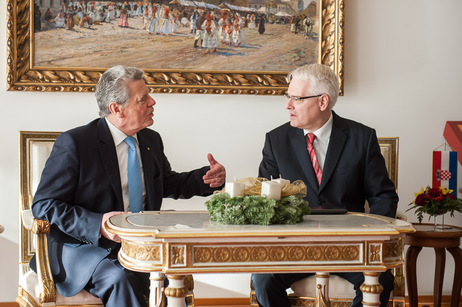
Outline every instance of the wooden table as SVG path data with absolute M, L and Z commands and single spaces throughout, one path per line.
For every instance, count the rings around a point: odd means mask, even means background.
M 253 273 L 328 272 L 363 272 L 366 280 L 362 286 L 364 304 L 370 306 L 378 306 L 381 289 L 378 279 L 379 273 L 403 264 L 403 237 L 414 230 L 411 223 L 375 215 L 352 213 L 341 215 L 306 215 L 302 223 L 294 225 L 226 225 L 210 221 L 208 212 L 181 212 L 163 211 L 115 215 L 108 220 L 106 225 L 109 231 L 120 236 L 122 243 L 118 258 L 121 264 L 131 270 L 151 273 L 151 285 L 150 304 L 155 307 L 159 302 L 159 291 L 163 280 L 158 273 L 165 273 L 171 282 L 165 291 L 170 306 L 183 306 L 187 290 L 184 284 L 184 276 L 195 273 Z M 329 299 L 325 291 L 322 295 Z M 317 285 L 323 285 L 321 280 Z
M 454 282 L 452 292 L 451 307 L 459 307 L 459 302 L 462 283 L 462 251 L 460 248 L 460 239 L 462 236 L 462 228 L 453 226 L 449 229 L 439 230 L 435 230 L 433 224 L 420 224 L 416 223 L 412 225 L 416 228 L 416 232 L 407 234 L 404 240 L 406 245 L 410 245 L 406 254 L 406 277 L 409 297 L 410 307 L 418 307 L 418 302 L 416 268 L 416 262 L 419 254 L 423 247 L 433 247 L 435 251 L 436 256 L 434 284 L 434 306 L 437 307 L 441 306 L 442 291 L 446 257 L 446 249 L 450 252 L 454 258 L 455 264 Z

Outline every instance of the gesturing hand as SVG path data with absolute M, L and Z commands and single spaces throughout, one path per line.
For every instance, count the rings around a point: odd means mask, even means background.
M 207 157 L 209 161 L 210 165 L 210 169 L 203 177 L 203 179 L 205 184 L 209 184 L 209 186 L 213 188 L 222 186 L 225 182 L 226 178 L 226 172 L 225 167 L 216 161 L 210 152 Z

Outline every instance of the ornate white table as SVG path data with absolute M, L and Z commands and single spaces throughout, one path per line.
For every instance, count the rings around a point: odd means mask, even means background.
M 118 257 L 122 265 L 131 270 L 151 273 L 151 290 L 150 305 L 155 306 L 159 304 L 160 291 L 162 282 L 159 273 L 165 273 L 171 282 L 165 291 L 170 306 L 183 306 L 187 290 L 184 285 L 184 275 L 196 273 L 262 273 L 275 272 L 279 273 L 296 272 L 365 272 L 365 283 L 361 286 L 364 304 L 370 306 L 379 305 L 379 295 L 382 289 L 378 281 L 379 273 L 403 263 L 403 239 L 404 235 L 415 231 L 411 223 L 375 215 L 352 213 L 341 215 L 306 215 L 302 223 L 294 225 L 226 225 L 210 221 L 207 212 L 160 211 L 117 215 L 110 218 L 107 223 L 109 231 L 120 236 L 122 240 L 122 246 Z M 327 280 L 320 278 L 317 282 L 318 292 L 328 301 Z

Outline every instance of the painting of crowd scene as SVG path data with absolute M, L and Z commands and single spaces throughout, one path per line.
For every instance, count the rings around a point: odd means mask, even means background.
M 70 1 L 62 0 L 58 5 L 56 0 L 37 0 L 34 9 L 34 65 L 41 67 L 68 68 L 106 68 L 118 64 L 137 66 L 144 69 L 212 71 L 289 71 L 299 66 L 318 61 L 318 40 L 319 26 L 318 5 L 317 1 L 308 0 L 233 0 L 226 2 L 219 0 L 207 0 L 203 2 L 187 0 L 147 0 L 143 2 L 107 1 Z

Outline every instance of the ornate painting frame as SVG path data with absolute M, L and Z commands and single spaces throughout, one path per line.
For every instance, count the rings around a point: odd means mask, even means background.
M 100 69 L 80 67 L 63 68 L 37 67 L 33 65 L 33 46 L 34 42 L 33 23 L 33 6 L 34 0 L 8 0 L 7 7 L 7 91 L 70 92 L 93 92 L 98 79 L 105 69 Z M 158 70 L 140 67 L 146 71 L 145 80 L 152 93 L 187 93 L 212 94 L 283 95 L 288 85 L 287 72 L 261 71 L 203 71 L 181 70 Z M 340 95 L 343 95 L 344 71 L 343 63 L 344 53 L 344 0 L 318 0 L 320 21 L 318 46 L 319 50 L 318 62 L 330 66 L 338 76 L 340 81 Z

